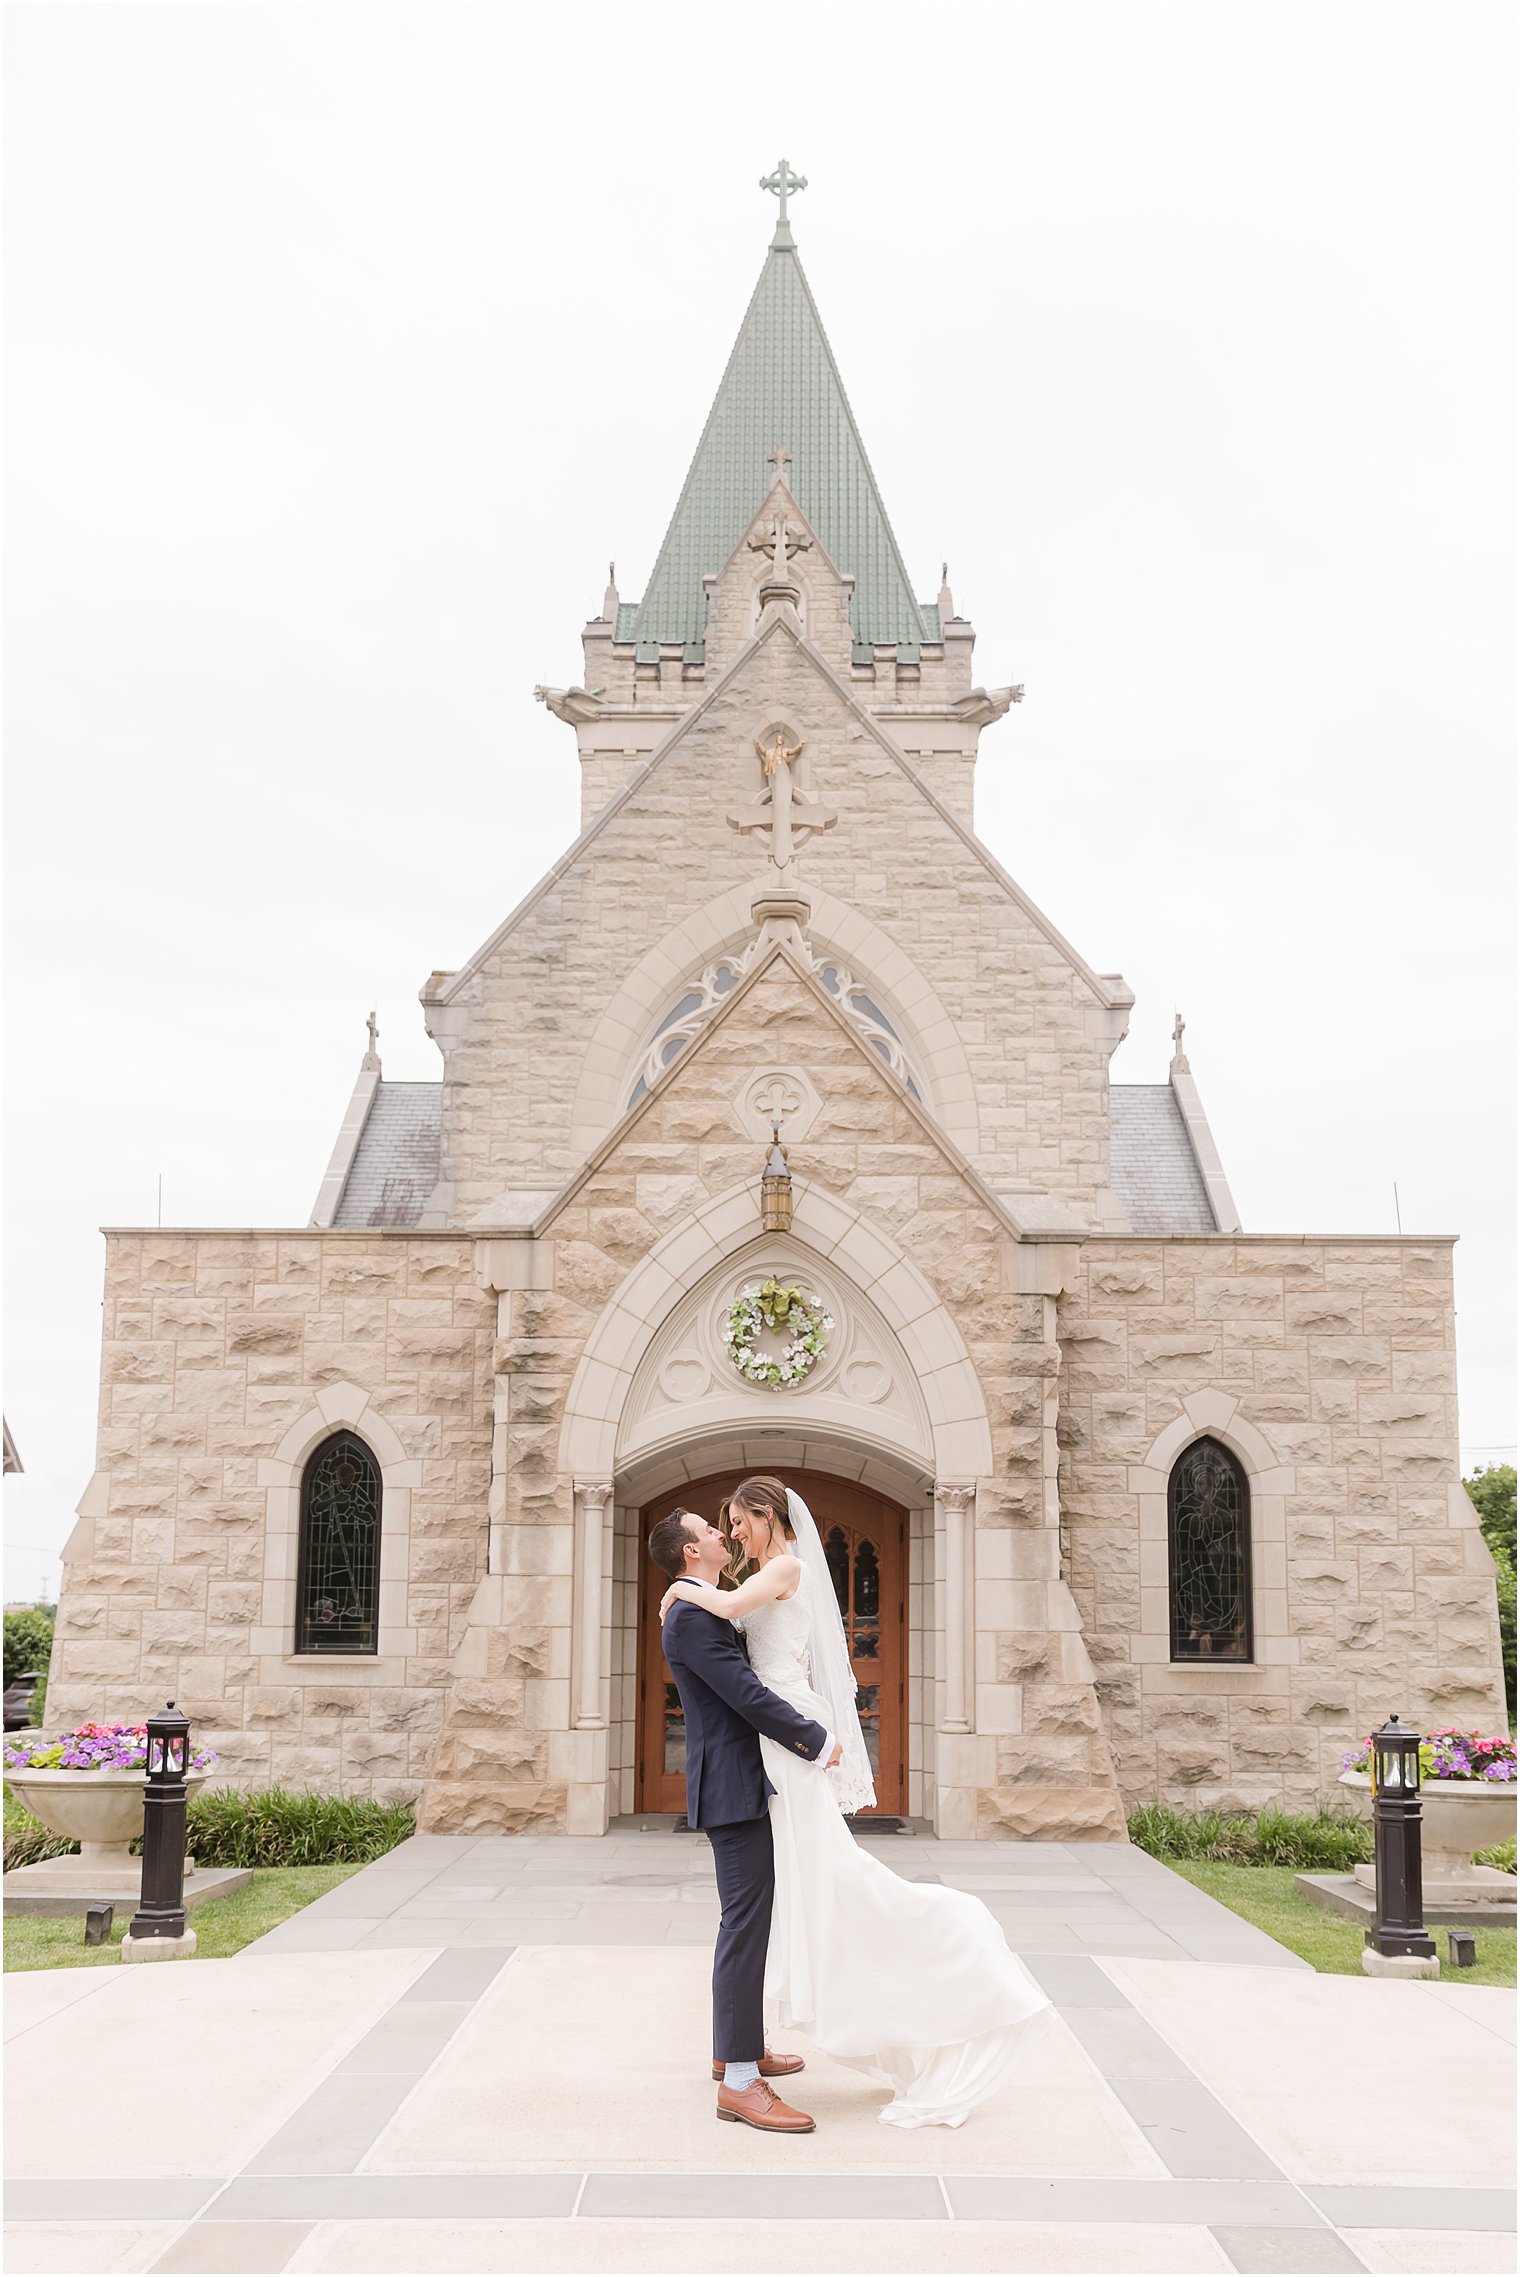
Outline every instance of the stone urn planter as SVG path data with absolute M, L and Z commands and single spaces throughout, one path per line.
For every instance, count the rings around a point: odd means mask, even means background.
M 46 1862 L 53 1873 L 62 1872 L 103 1891 L 135 1892 L 140 1888 L 141 1862 L 128 1847 L 143 1831 L 145 1772 L 137 1770 L 39 1770 L 27 1768 L 5 1771 L 5 1781 L 15 1799 L 55 1835 L 80 1843 L 80 1856 Z M 190 1773 L 185 1784 L 190 1794 L 205 1784 L 205 1773 Z
M 1422 1875 L 1427 1899 L 1451 1903 L 1466 1891 L 1478 1902 L 1504 1896 L 1513 1904 L 1515 1877 L 1472 1864 L 1473 1853 L 1516 1837 L 1517 1783 L 1442 1779 L 1425 1781 L 1421 1788 Z M 1370 1819 L 1372 1812 L 1371 1780 L 1367 1772 L 1342 1771 L 1338 1783 L 1349 1791 L 1359 1815 Z M 1369 1887 L 1374 1879 L 1372 1866 L 1357 1867 L 1355 1877 Z

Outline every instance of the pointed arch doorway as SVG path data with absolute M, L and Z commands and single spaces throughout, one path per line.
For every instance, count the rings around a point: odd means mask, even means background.
M 820 1529 L 845 1623 L 857 1685 L 857 1701 L 875 1775 L 877 1815 L 898 1816 L 907 1810 L 908 1516 L 904 1507 L 872 1489 L 825 1473 L 778 1466 L 769 1473 L 806 1498 Z M 642 1507 L 639 1516 L 638 1710 L 634 1792 L 636 1811 L 684 1812 L 684 1733 L 680 1703 L 660 1649 L 658 1609 L 665 1583 L 642 1549 L 649 1528 L 677 1504 L 716 1523 L 721 1502 L 746 1473 L 735 1466 L 667 1491 Z

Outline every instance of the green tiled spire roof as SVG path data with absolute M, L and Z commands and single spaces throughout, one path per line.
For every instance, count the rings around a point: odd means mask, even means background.
M 940 636 L 936 612 L 916 602 L 790 231 L 779 227 L 746 314 L 642 602 L 619 613 L 618 638 L 700 647 L 705 631 L 704 577 L 719 572 L 755 516 L 776 477 L 768 456 L 779 446 L 791 453 L 788 484 L 839 570 L 856 578 L 851 614 L 856 644 L 894 643 L 912 647 Z

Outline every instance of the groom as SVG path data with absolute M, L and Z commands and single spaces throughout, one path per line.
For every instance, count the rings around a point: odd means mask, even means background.
M 830 1734 L 766 1688 L 752 1672 L 735 1626 L 680 1600 L 664 1618 L 661 1643 L 685 1713 L 687 1824 L 706 1833 L 713 1850 L 722 1912 L 713 1966 L 713 2077 L 720 2081 L 717 2118 L 779 2133 L 813 2132 L 815 2120 L 781 2101 L 767 2081 L 802 2070 L 802 2058 L 769 2053 L 764 2043 L 763 1984 L 774 1892 L 774 1865 L 767 1797 L 774 1791 L 765 1775 L 759 1742 L 761 1733 L 810 1761 L 833 1765 L 842 1753 Z M 647 1539 L 651 1559 L 671 1579 L 693 1579 L 717 1586 L 730 1548 L 721 1532 L 697 1514 L 678 1508 L 657 1523 Z

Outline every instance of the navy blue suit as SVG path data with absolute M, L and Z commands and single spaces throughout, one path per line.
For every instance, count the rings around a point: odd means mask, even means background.
M 774 1891 L 774 1862 L 767 1802 L 773 1790 L 764 1772 L 759 1742 L 761 1733 L 811 1763 L 824 1753 L 830 1734 L 770 1691 L 753 1674 L 734 1625 L 684 1602 L 676 1603 L 662 1624 L 662 1646 L 685 1712 L 687 1823 L 706 1832 L 713 1848 L 722 1915 L 715 1951 L 713 1981 L 714 2057 L 721 2062 L 758 2061 L 764 2049 L 763 1983 Z

